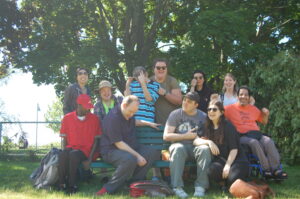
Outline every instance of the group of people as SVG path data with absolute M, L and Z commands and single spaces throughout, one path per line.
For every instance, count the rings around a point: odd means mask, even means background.
M 189 197 L 184 190 L 184 183 L 182 177 L 186 160 L 195 160 L 197 165 L 194 197 L 201 197 L 205 195 L 205 191 L 209 188 L 209 179 L 228 187 L 237 179 L 247 179 L 249 172 L 249 164 L 240 144 L 248 145 L 260 161 L 266 177 L 287 178 L 287 174 L 280 168 L 280 157 L 273 140 L 261 133 L 257 122 L 267 124 L 270 110 L 264 108 L 260 110 L 254 106 L 255 101 L 248 87 L 244 86 L 237 88 L 237 81 L 233 75 L 229 73 L 225 75 L 223 92 L 217 95 L 206 83 L 206 77 L 203 71 L 198 70 L 193 73 L 190 91 L 183 97 L 178 83 L 176 79 L 168 74 L 168 62 L 164 59 L 156 59 L 153 63 L 153 76 L 149 77 L 145 68 L 141 66 L 134 68 L 132 77 L 128 78 L 123 98 L 114 96 L 112 84 L 106 80 L 99 82 L 99 98 L 95 106 L 91 103 L 90 92 L 87 86 L 88 78 L 88 71 L 80 67 L 77 71 L 77 83 L 71 85 L 65 90 L 64 105 L 64 115 L 60 134 L 63 139 L 64 149 L 59 158 L 59 188 L 74 193 L 78 190 L 76 182 L 76 172 L 80 163 L 90 163 L 93 159 L 91 151 L 96 136 L 101 135 L 100 153 L 104 161 L 110 163 L 116 167 L 112 176 L 95 195 L 111 194 L 127 183 L 145 179 L 147 173 L 153 162 L 160 159 L 160 152 L 150 146 L 144 146 L 138 143 L 135 134 L 135 126 L 149 126 L 156 129 L 160 125 L 164 126 L 164 132 L 163 139 L 171 143 L 169 148 L 171 185 L 176 195 L 182 198 Z M 161 178 L 160 171 L 154 168 L 153 173 L 154 178 Z M 89 111 L 94 107 L 94 114 Z

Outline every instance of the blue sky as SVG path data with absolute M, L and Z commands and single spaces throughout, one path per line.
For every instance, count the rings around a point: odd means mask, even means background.
M 51 105 L 56 98 L 54 87 L 51 85 L 44 85 L 38 86 L 35 84 L 33 84 L 32 77 L 31 73 L 23 73 L 19 71 L 19 72 L 14 73 L 7 78 L 0 81 L 0 99 L 4 104 L 4 111 L 10 115 L 14 116 L 16 118 L 20 121 L 36 121 L 37 117 L 37 103 L 40 107 L 40 111 L 38 113 L 38 117 L 39 121 L 45 121 L 44 115 L 47 110 L 49 105 Z M 44 124 L 38 124 L 38 145 L 42 145 L 47 144 L 52 142 L 56 142 L 60 141 L 58 134 L 56 134 L 50 129 L 46 128 Z M 35 145 L 36 124 L 23 124 L 21 129 L 28 133 L 29 145 Z M 22 130 L 16 125 L 6 126 L 7 127 L 3 130 L 2 134 L 11 136 Z

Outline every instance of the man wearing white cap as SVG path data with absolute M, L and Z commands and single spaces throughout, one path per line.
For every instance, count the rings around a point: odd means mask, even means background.
M 123 98 L 120 96 L 117 97 L 112 94 L 112 85 L 109 81 L 105 80 L 104 80 L 99 83 L 98 91 L 96 91 L 99 92 L 99 97 L 97 102 L 95 105 L 94 110 L 94 114 L 98 115 L 99 121 L 103 121 L 104 117 L 108 114 L 110 110 L 114 108 L 116 106 L 121 104 Z

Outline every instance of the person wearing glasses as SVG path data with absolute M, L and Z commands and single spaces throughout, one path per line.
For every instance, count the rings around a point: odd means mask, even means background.
M 189 195 L 183 190 L 184 184 L 182 177 L 186 160 L 195 160 L 197 164 L 197 177 L 195 183 L 195 188 L 194 197 L 201 197 L 205 195 L 205 191 L 209 186 L 207 171 L 211 161 L 211 153 L 209 147 L 204 145 L 196 146 L 193 145 L 193 141 L 197 136 L 201 136 L 203 132 L 204 123 L 207 115 L 196 107 L 198 107 L 199 95 L 195 92 L 188 92 L 183 99 L 182 107 L 171 112 L 168 118 L 164 131 L 163 140 L 173 143 L 169 146 L 170 158 L 171 185 L 175 194 L 181 198 L 185 198 Z
M 178 83 L 176 79 L 168 74 L 168 61 L 165 59 L 155 59 L 153 63 L 154 77 L 153 75 L 150 79 L 159 83 L 160 87 L 158 93 L 159 93 L 159 97 L 156 102 L 155 105 L 155 111 L 156 123 L 160 124 L 165 125 L 167 119 L 169 115 L 173 110 L 177 109 L 182 102 L 182 96 L 180 88 Z
M 198 109 L 199 109 L 206 113 L 207 111 L 207 107 L 210 101 L 211 96 L 214 92 L 215 93 L 211 88 L 207 86 L 205 73 L 204 72 L 200 70 L 196 70 L 193 74 L 193 78 L 191 82 L 191 87 L 190 91 L 193 92 L 195 92 L 194 91 L 198 93 L 200 97 L 200 101 L 198 103 Z
M 272 139 L 269 137 L 262 134 L 258 125 L 257 126 L 257 122 L 264 124 L 264 125 L 268 123 L 269 114 L 269 110 L 267 108 L 263 108 L 260 110 L 255 106 L 250 104 L 250 99 L 251 93 L 250 89 L 246 86 L 241 86 L 238 90 L 238 102 L 231 105 L 225 106 L 225 116 L 236 128 L 240 135 L 240 143 L 248 145 L 253 153 L 257 156 L 261 165 L 263 169 L 264 175 L 267 178 L 287 179 L 287 173 L 283 171 L 280 165 L 280 156 L 276 147 Z
M 238 179 L 246 180 L 248 176 L 249 170 L 249 164 L 244 153 L 241 148 L 238 134 L 234 126 L 230 122 L 225 119 L 224 113 L 225 111 L 222 102 L 215 100 L 210 102 L 207 110 L 208 110 L 203 137 L 199 137 L 195 139 L 193 143 L 197 146 L 204 145 L 209 146 L 214 157 L 208 171 L 209 178 L 218 183 L 224 188 L 226 187 L 230 187 L 233 182 Z
M 86 86 L 88 82 L 88 73 L 87 69 L 83 68 L 78 68 L 76 71 L 76 78 L 77 82 L 67 87 L 64 93 L 64 97 L 63 110 L 64 115 L 73 111 L 76 110 L 77 106 L 76 100 L 79 95 L 82 94 L 86 94 L 90 96 L 91 94 L 89 88 Z

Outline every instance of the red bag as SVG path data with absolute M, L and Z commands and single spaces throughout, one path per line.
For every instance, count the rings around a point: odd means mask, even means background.
M 237 179 L 231 186 L 229 190 L 229 191 L 233 196 L 238 198 L 255 199 L 263 199 L 269 196 L 275 197 L 275 194 L 271 188 L 266 184 L 258 184 L 254 182 L 252 182 L 248 183 L 240 179 Z
M 130 186 L 130 196 L 133 197 L 149 196 L 152 197 L 165 197 L 171 195 L 173 195 L 173 190 L 165 183 L 161 181 L 157 181 L 145 180 L 144 181 L 140 181 L 132 183 Z

